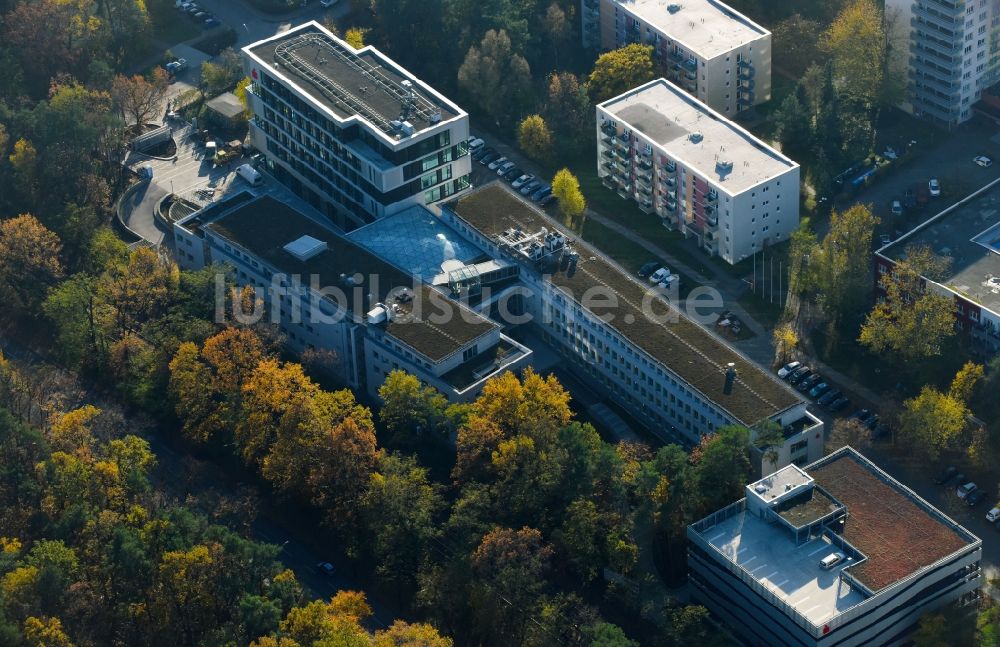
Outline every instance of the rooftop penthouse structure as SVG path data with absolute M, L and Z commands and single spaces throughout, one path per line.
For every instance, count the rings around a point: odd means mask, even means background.
M 356 49 L 313 21 L 242 48 L 244 64 L 251 81 L 248 94 L 252 116 L 250 134 L 253 145 L 265 154 L 271 173 L 342 228 L 350 230 L 415 204 L 430 205 L 468 189 L 471 164 L 467 149 L 468 117 L 463 110 L 372 46 Z
M 753 644 L 817 645 L 892 645 L 904 643 L 921 615 L 948 604 L 974 601 L 980 585 L 981 540 L 905 487 L 850 447 L 845 447 L 803 468 L 788 466 L 746 487 L 746 497 L 688 527 L 690 580 L 693 596 L 726 622 L 733 631 Z

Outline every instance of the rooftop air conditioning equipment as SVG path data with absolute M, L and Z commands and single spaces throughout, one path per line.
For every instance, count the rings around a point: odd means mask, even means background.
M 415 129 L 412 123 L 408 121 L 402 121 L 401 132 L 405 136 L 409 136 L 414 135 Z
M 694 132 L 689 135 L 689 139 L 691 142 L 696 144 L 701 142 L 703 139 L 703 134 L 699 132 Z
M 667 9 L 670 14 L 674 14 L 680 11 L 681 7 L 680 5 L 676 4 L 671 4 L 669 5 L 668 5 Z
M 387 321 L 388 317 L 388 311 L 384 304 L 380 303 L 377 303 L 374 308 L 367 313 L 367 320 L 369 325 L 375 325 Z
M 733 168 L 733 162 L 728 160 L 719 160 L 716 165 L 716 169 L 719 174 L 724 174 L 732 172 Z

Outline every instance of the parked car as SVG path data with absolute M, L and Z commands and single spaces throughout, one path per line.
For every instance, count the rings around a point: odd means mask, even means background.
M 1000 520 L 1000 502 L 986 513 L 986 520 L 991 523 L 995 523 L 996 521 Z
M 987 493 L 983 490 L 977 489 L 970 493 L 966 498 L 966 504 L 971 507 L 979 505 L 982 501 L 986 499 Z
M 821 382 L 813 387 L 809 391 L 809 396 L 815 399 L 822 395 L 830 389 L 830 385 L 825 382 Z
M 832 412 L 836 412 L 841 410 L 847 407 L 850 403 L 850 399 L 846 396 L 842 396 L 835 400 L 830 404 L 829 409 Z
M 509 181 L 512 181 L 517 178 L 523 175 L 523 170 L 515 166 L 502 174 L 503 178 Z
M 650 261 L 641 266 L 637 273 L 640 278 L 648 278 L 652 274 L 662 267 L 662 264 L 658 261 Z
M 835 552 L 821 559 L 819 565 L 824 570 L 829 570 L 833 568 L 838 564 L 845 560 L 846 556 L 840 552 Z
M 479 162 L 484 156 L 497 152 L 492 147 L 485 146 L 478 149 L 472 153 L 472 158 Z
M 541 207 L 545 207 L 557 200 L 556 196 L 550 192 L 546 194 L 541 198 L 536 201 Z
M 503 165 L 509 162 L 508 158 L 501 156 L 494 159 L 487 164 L 487 168 L 494 171 Z
M 531 193 L 530 197 L 534 202 L 539 202 L 546 198 L 551 196 L 552 192 L 552 187 L 546 184 L 543 184 L 537 188 Z
M 497 165 L 496 172 L 498 176 L 503 176 L 510 171 L 516 167 L 515 163 L 509 160 L 498 166 Z
M 969 481 L 971 482 L 965 482 L 958 486 L 956 490 L 956 495 L 961 499 L 965 499 L 966 497 L 977 489 L 976 483 Z
M 526 196 L 531 194 L 537 189 L 542 186 L 542 181 L 535 179 L 522 186 L 519 191 L 521 194 Z
M 860 409 L 852 415 L 852 419 L 857 419 L 863 423 L 865 422 L 874 415 L 872 412 L 866 409 Z
M 803 380 L 812 373 L 812 369 L 807 366 L 803 366 L 793 372 L 788 378 L 788 382 L 793 385 L 797 384 Z
M 931 178 L 928 182 L 928 190 L 931 197 L 939 197 L 941 194 L 941 189 L 939 181 L 935 178 Z
M 935 477 L 935 483 L 940 485 L 948 483 L 951 480 L 958 474 L 957 469 L 953 466 L 949 466 Z
M 496 151 L 490 150 L 479 159 L 479 163 L 485 166 L 500 158 L 500 155 Z
M 184 70 L 187 69 L 187 61 L 183 57 L 178 59 L 167 63 L 164 67 L 169 74 L 175 75 Z
M 468 147 L 471 154 L 485 146 L 485 141 L 479 138 L 474 137 L 470 137 L 468 141 Z
M 817 401 L 817 405 L 825 406 L 829 405 L 837 399 L 842 396 L 842 391 L 834 388 L 829 390 L 825 393 L 821 395 Z
M 512 186 L 515 189 L 519 189 L 527 183 L 535 179 L 535 175 L 528 173 L 520 176 L 513 181 Z
M 984 168 L 988 168 L 992 165 L 992 161 L 990 157 L 983 155 L 979 155 L 981 156 L 976 156 L 973 160 L 975 164 Z
M 331 578 L 335 573 L 335 567 L 329 562 L 320 562 L 316 564 L 317 570 L 321 573 Z
M 801 362 L 797 361 L 792 362 L 788 363 L 778 370 L 777 374 L 779 378 L 785 378 L 794 371 L 801 366 Z
M 805 393 L 809 392 L 812 388 L 822 382 L 823 379 L 821 375 L 817 373 L 813 373 L 797 385 L 797 388 L 800 392 Z
M 896 199 L 891 202 L 891 211 L 892 215 L 897 216 L 901 216 L 903 213 L 903 207 L 901 201 Z
M 328 8 L 334 5 L 339 0 L 320 0 L 320 6 L 323 8 Z
M 221 26 L 221 22 L 216 18 L 212 17 L 205 20 L 205 24 L 206 28 L 215 28 Z
M 650 275 L 648 279 L 651 284 L 657 284 L 665 280 L 671 274 L 669 269 L 665 265 Z

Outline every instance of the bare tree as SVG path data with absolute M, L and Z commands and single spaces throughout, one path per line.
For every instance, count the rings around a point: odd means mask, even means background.
M 127 123 L 145 124 L 158 114 L 168 87 L 169 77 L 163 69 L 157 68 L 153 71 L 151 80 L 139 75 L 130 77 L 119 75 L 114 78 L 112 82 L 111 94 L 115 105 Z
M 849 445 L 858 450 L 862 450 L 870 446 L 872 441 L 871 431 L 859 420 L 851 418 L 849 419 L 839 419 L 834 422 L 828 436 L 827 445 L 828 451 L 833 451 L 845 445 Z

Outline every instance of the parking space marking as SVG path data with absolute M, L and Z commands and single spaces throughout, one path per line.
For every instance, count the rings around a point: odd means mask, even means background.
M 768 565 L 769 564 L 765 563 L 761 565 L 750 571 L 751 574 L 755 574 L 758 571 L 768 566 Z
M 809 558 L 810 557 L 828 548 L 830 546 L 827 544 L 823 543 L 820 548 L 809 553 L 808 554 Z
M 740 564 L 745 567 L 749 564 L 754 561 L 759 557 L 755 555 L 751 557 L 745 561 Z

